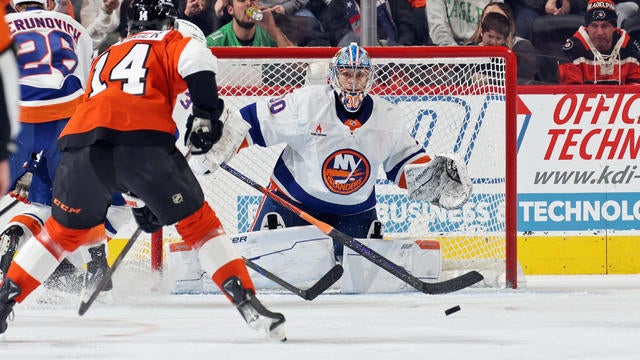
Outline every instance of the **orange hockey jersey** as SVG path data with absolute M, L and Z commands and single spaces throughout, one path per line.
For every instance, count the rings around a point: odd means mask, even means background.
M 165 144 L 175 142 L 176 126 L 172 118 L 172 114 L 176 96 L 186 89 L 185 76 L 201 71 L 217 71 L 216 59 L 206 47 L 191 38 L 185 38 L 177 31 L 145 31 L 132 36 L 114 45 L 94 60 L 83 101 L 79 106 L 60 136 L 58 143 L 60 149 L 86 146 L 99 142 L 114 144 L 143 145 Z
M 6 22 L 4 18 L 6 14 L 5 8 L 8 2 L 4 0 L 0 0 L 0 53 L 4 52 L 11 44 L 11 38 L 9 33 L 9 29 Z

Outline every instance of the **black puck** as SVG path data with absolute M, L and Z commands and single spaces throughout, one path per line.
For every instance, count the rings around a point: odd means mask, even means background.
M 445 311 L 445 315 L 447 316 L 456 312 L 460 311 L 461 309 L 459 305 L 454 306 L 446 310 Z

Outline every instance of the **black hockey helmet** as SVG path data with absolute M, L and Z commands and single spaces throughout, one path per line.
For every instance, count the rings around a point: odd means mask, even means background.
M 171 0 L 132 0 L 128 12 L 128 30 L 129 34 L 133 34 L 147 30 L 166 30 L 172 27 L 175 19 L 177 18 L 177 11 Z

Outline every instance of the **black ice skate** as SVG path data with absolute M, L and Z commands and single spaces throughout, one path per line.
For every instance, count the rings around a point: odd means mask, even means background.
M 87 263 L 87 270 L 85 275 L 85 279 L 82 297 L 84 299 L 95 289 L 108 272 L 109 268 L 105 246 L 105 244 L 101 244 L 101 245 L 90 248 L 88 250 L 91 257 L 91 261 Z M 111 278 L 109 278 L 107 282 L 101 290 L 99 297 L 96 299 L 100 302 L 107 304 L 113 304 L 113 298 L 111 292 L 113 285 Z
M 285 317 L 280 313 L 275 313 L 268 310 L 264 306 L 255 296 L 253 291 L 245 289 L 237 276 L 232 276 L 222 284 L 222 290 L 230 297 L 242 316 L 250 327 L 256 330 L 263 329 L 270 340 L 282 341 L 286 341 L 286 335 L 284 329 Z
M 4 278 L 7 271 L 12 261 L 14 255 L 19 245 L 21 238 L 24 234 L 23 228 L 17 225 L 13 225 L 0 235 L 0 284 Z
M 12 279 L 7 279 L 3 284 L 0 290 L 0 334 L 4 333 L 8 326 L 7 321 L 11 315 L 11 319 L 12 321 L 13 308 L 16 303 L 14 299 L 21 294 L 21 289 Z
M 104 244 L 88 249 L 91 256 L 91 261 L 87 265 L 86 283 L 85 288 L 95 288 L 109 270 L 109 266 L 107 261 L 107 257 Z M 111 290 L 114 287 L 110 278 L 102 290 L 103 292 Z

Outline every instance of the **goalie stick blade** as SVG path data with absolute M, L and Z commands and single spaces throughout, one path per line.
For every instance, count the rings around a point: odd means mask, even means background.
M 308 289 L 302 289 L 295 286 L 274 274 L 250 260 L 245 258 L 245 262 L 247 266 L 286 289 L 306 300 L 312 300 L 332 286 L 343 274 L 343 267 L 339 264 L 337 264 L 333 267 L 320 279 Z
M 421 291 L 428 294 L 445 294 L 457 291 L 471 286 L 483 280 L 484 279 L 483 275 L 476 271 L 471 271 L 469 272 L 454 278 L 445 281 L 432 283 L 424 282 L 423 283 Z
M 332 228 L 325 233 L 361 255 L 365 258 L 416 289 L 427 294 L 445 294 L 461 290 L 474 284 L 484 279 L 483 275 L 476 271 L 472 271 L 451 279 L 440 282 L 425 282 L 416 277 L 403 268 L 352 237 L 333 228 Z
M 344 269 L 340 264 L 337 264 L 329 270 L 325 275 L 312 286 L 306 290 L 307 296 L 304 298 L 307 300 L 312 300 L 321 294 L 338 281 L 341 277 L 343 273 Z

